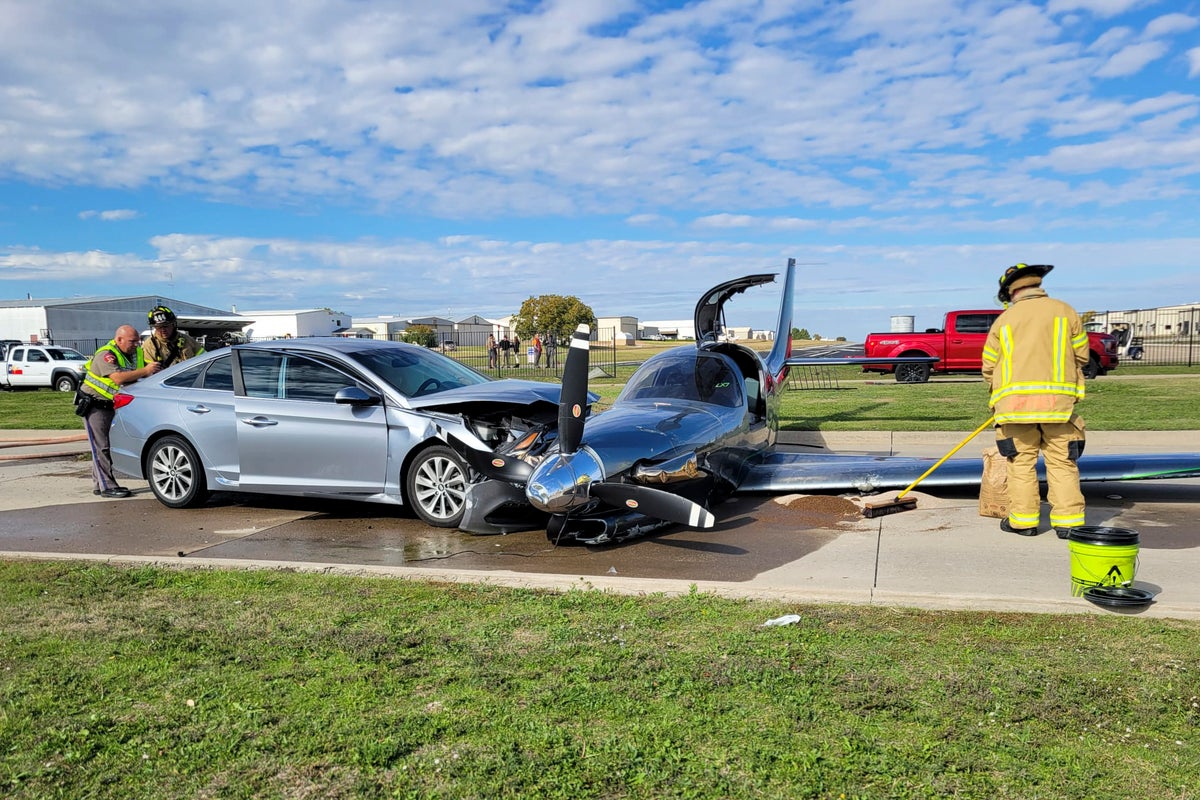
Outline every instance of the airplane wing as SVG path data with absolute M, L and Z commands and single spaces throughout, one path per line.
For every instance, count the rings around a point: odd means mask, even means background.
M 861 357 L 855 356 L 835 357 L 817 357 L 789 356 L 784 363 L 789 366 L 824 366 L 847 365 L 854 366 L 872 364 L 923 363 L 936 363 L 940 359 L 932 356 L 876 357 Z
M 855 491 L 866 493 L 905 488 L 936 462 L 937 458 L 825 454 L 779 451 L 771 451 L 752 463 L 737 491 L 780 493 L 834 491 Z M 1150 454 L 1084 455 L 1079 461 L 1081 481 L 1120 481 L 1200 477 L 1200 453 L 1176 453 L 1172 454 Z M 960 458 L 948 460 L 920 483 L 920 488 L 980 485 L 983 469 L 982 459 Z M 1039 459 L 1038 470 L 1040 479 L 1045 480 L 1044 465 Z

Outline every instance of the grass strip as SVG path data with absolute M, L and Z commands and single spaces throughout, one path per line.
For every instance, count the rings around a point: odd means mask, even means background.
M 0 789 L 8 798 L 317 797 L 773 798 L 1085 797 L 1116 790 L 1127 797 L 1194 798 L 1200 773 L 1200 626 L 1187 622 L 1098 615 L 1065 616 L 792 605 L 724 599 L 708 595 L 631 597 L 581 589 L 563 593 L 281 572 L 178 571 L 78 563 L 0 563 Z M 802 616 L 796 625 L 764 628 L 762 622 L 792 611 Z

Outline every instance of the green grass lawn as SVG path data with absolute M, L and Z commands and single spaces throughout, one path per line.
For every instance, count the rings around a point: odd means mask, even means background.
M 559 594 L 492 587 L 273 572 L 179 571 L 57 563 L 0 563 L 0 789 L 7 798 L 345 798 L 374 797 L 517 798 L 970 798 L 1195 797 L 1200 771 L 1200 627 L 1194 623 L 1120 617 L 917 611 L 736 601 L 707 595 L 627 597 L 582 589 Z M 794 611 L 802 617 L 795 626 L 763 627 L 763 621 Z
M 581 589 L 563 593 L 269 571 L 175 570 L 0 561 L 0 793 L 9 798 L 592 798 L 1071 798 L 1076 797 L 1193 798 L 1200 790 L 1200 624 L 1107 615 L 1023 615 L 741 602 L 707 595 L 629 597 Z M 838 387 L 792 391 L 786 398 L 784 426 L 801 429 L 971 430 L 987 415 L 985 387 L 969 379 L 912 385 L 866 380 L 856 370 L 838 377 Z M 1092 380 L 1082 411 L 1093 430 L 1173 430 L 1200 426 L 1195 374 L 1165 374 L 1138 380 Z M 68 395 L 39 391 L 0 394 L 0 427 L 80 430 Z M 802 616 L 795 626 L 763 627 L 762 622 L 792 611 Z
M 978 377 L 964 376 L 922 384 L 898 384 L 889 377 L 865 376 L 856 368 L 842 367 L 822 371 L 818 380 L 811 383 L 830 385 L 834 388 L 797 388 L 785 393 L 781 411 L 781 428 L 793 430 L 960 430 L 971 431 L 987 418 L 987 388 Z M 1137 379 L 1100 378 L 1087 383 L 1088 396 L 1078 409 L 1092 430 L 1178 430 L 1200 428 L 1200 368 L 1189 370 L 1156 367 L 1154 373 L 1140 372 Z M 73 413 L 71 394 L 47 390 L 0 392 L 0 429 L 82 429 L 81 421 Z M 636 366 L 622 366 L 614 378 L 592 380 L 591 389 L 601 395 L 600 411 L 611 404 Z M 522 378 L 535 377 L 536 369 L 514 371 Z M 805 385 L 804 373 L 797 371 L 797 387 Z

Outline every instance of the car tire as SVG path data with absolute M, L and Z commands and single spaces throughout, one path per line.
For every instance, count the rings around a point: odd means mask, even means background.
M 1100 363 L 1096 355 L 1094 353 L 1090 355 L 1088 363 L 1082 368 L 1082 372 L 1085 379 L 1094 379 L 1102 374 Z
M 929 380 L 931 370 L 929 363 L 909 363 L 907 364 L 897 364 L 895 368 L 895 378 L 898 383 L 923 383 Z
M 464 460 L 450 447 L 443 445 L 434 445 L 424 449 L 413 458 L 406 473 L 405 482 L 407 502 L 422 521 L 434 527 L 447 528 L 457 527 L 463 518 L 465 507 L 465 496 L 468 480 L 468 468 Z
M 56 390 L 60 392 L 74 392 L 78 384 L 77 380 L 72 376 L 63 374 L 55 377 L 53 385 Z
M 167 436 L 155 442 L 148 453 L 146 475 L 153 493 L 162 504 L 171 508 L 188 508 L 202 505 L 209 495 L 203 466 L 193 447 L 179 436 Z

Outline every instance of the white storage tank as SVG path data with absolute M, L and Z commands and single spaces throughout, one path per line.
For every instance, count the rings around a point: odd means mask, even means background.
M 891 332 L 896 333 L 909 333 L 914 331 L 914 316 L 910 315 L 895 315 L 891 317 Z

